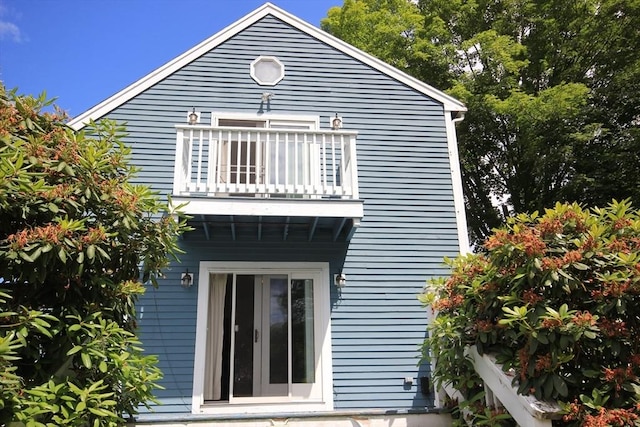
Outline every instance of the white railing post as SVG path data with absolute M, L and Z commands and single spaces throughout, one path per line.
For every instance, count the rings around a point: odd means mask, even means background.
M 262 156 L 263 164 L 263 176 L 262 181 L 264 188 L 264 193 L 268 193 L 269 189 L 270 179 L 270 170 L 269 172 L 270 164 L 270 160 L 271 155 L 270 148 L 270 138 L 269 134 L 262 133 L 263 143 L 262 142 L 263 152 Z
M 326 134 L 323 134 L 322 139 L 322 162 L 321 166 L 322 170 L 322 194 L 327 194 L 328 190 L 327 188 L 328 184 L 327 179 L 327 171 L 328 167 L 327 156 L 327 147 Z
M 332 195 L 338 194 L 338 182 L 336 179 L 336 171 L 338 159 L 336 156 L 336 136 L 334 133 L 331 137 L 331 182 L 333 189 L 331 192 Z
M 292 160 L 290 154 L 289 156 L 290 146 L 289 133 L 284 133 L 284 151 L 285 149 L 284 158 L 285 165 L 284 168 L 284 183 L 283 187 L 285 194 L 289 194 L 292 190 L 291 183 L 290 169 Z M 294 162 L 295 165 L 295 159 Z
M 279 193 L 280 191 L 279 187 L 280 183 L 280 154 L 281 150 L 279 133 L 272 133 L 270 136 L 270 143 L 272 147 L 271 159 L 272 167 L 271 171 L 272 175 L 270 184 L 273 186 L 270 192 L 275 193 Z
M 346 173 L 346 161 L 347 155 L 346 155 L 344 139 L 344 135 L 340 135 L 339 138 L 340 145 L 339 146 L 339 154 L 340 158 L 339 167 L 339 178 L 340 182 L 338 194 L 342 197 L 344 197 L 348 194 L 347 190 L 349 189 L 349 185 L 345 185 Z
M 208 137 L 208 154 L 207 163 L 208 167 L 206 172 L 207 174 L 206 187 L 206 191 L 208 195 L 215 195 L 216 177 L 217 153 L 217 140 L 213 136 L 213 130 L 209 128 Z
M 348 169 L 347 176 L 345 176 L 345 180 L 349 180 L 350 185 L 351 189 L 351 199 L 359 199 L 359 191 L 357 171 L 358 171 L 357 165 L 356 146 L 356 136 L 352 134 L 349 138 L 349 150 Z
M 242 143 L 241 136 L 241 132 L 236 130 L 235 134 L 237 135 L 236 149 L 235 158 L 231 160 L 235 163 L 235 170 L 229 182 L 229 184 L 235 183 L 235 192 L 238 192 L 238 188 L 240 181 L 240 177 L 241 173 L 240 172 L 241 164 L 240 160 L 241 156 L 241 147 Z M 230 136 L 229 141 L 233 141 Z M 231 150 L 231 144 L 229 144 L 230 148 Z
M 221 185 L 223 180 L 222 169 L 222 162 L 224 145 L 223 142 L 223 135 L 222 130 L 218 130 L 217 134 L 216 149 L 216 160 L 214 173 L 215 177 L 215 192 L 221 191 Z
M 246 151 L 245 162 L 245 185 L 249 188 L 251 181 L 251 132 L 247 131 Z
M 203 150 L 204 140 L 203 129 L 199 129 L 198 136 L 198 154 L 196 180 L 195 190 L 199 192 L 205 191 L 202 181 L 202 168 Z
M 194 131 L 191 127 L 188 131 L 187 142 L 184 147 L 183 158 L 184 162 L 185 178 L 186 176 L 185 182 L 187 186 L 187 191 L 192 192 L 197 191 L 193 182 L 193 161 L 194 139 Z
M 226 146 L 226 161 L 223 165 L 225 168 L 224 187 L 224 191 L 231 191 L 231 166 L 232 162 L 231 153 L 231 147 L 232 135 L 230 129 L 227 133 Z
M 186 180 L 186 174 L 183 167 L 184 145 L 184 133 L 183 129 L 177 129 L 176 136 L 176 149 L 174 167 L 173 194 L 181 194 L 187 189 Z
M 309 180 L 308 185 L 310 195 L 316 195 L 320 191 L 321 185 L 321 149 L 320 144 L 317 137 L 318 135 L 314 133 L 309 146 L 310 172 Z
M 294 162 L 294 166 L 293 170 L 294 174 L 293 181 L 293 193 L 300 193 L 300 167 L 305 163 L 299 164 L 299 134 L 295 132 L 294 137 L 294 150 L 293 154 Z
M 265 182 L 264 181 L 264 175 L 262 159 L 262 153 L 264 150 L 263 144 L 261 140 L 261 134 L 258 130 L 256 133 L 256 179 L 255 177 L 256 185 L 256 192 L 261 193 L 266 190 L 263 190 Z

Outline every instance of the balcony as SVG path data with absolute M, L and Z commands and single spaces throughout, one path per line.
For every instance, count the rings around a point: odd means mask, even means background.
M 363 215 L 363 202 L 359 200 L 356 153 L 356 132 L 286 128 L 271 129 L 261 128 L 192 126 L 177 125 L 177 131 L 173 194 L 175 203 L 189 202 L 184 211 L 193 216 L 195 222 L 201 221 L 207 232 L 214 228 L 227 228 L 235 240 L 241 227 L 251 227 L 258 238 L 262 238 L 263 225 L 271 229 L 277 226 L 285 239 L 291 231 L 305 229 L 310 241 L 319 233 L 328 230 L 333 240 L 349 239 Z

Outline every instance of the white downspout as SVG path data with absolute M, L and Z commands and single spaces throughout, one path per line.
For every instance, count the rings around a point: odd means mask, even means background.
M 461 122 L 464 118 L 464 111 L 458 111 L 454 118 L 453 116 L 457 112 L 445 111 L 445 118 L 448 148 L 453 189 L 454 203 L 459 243 L 459 249 L 461 254 L 465 254 L 470 252 L 470 248 L 468 234 L 461 174 L 461 169 L 459 157 L 455 123 Z
M 445 110 L 445 119 L 446 131 L 451 173 L 456 221 L 459 244 L 459 250 L 462 255 L 470 252 L 463 192 L 461 173 L 461 169 L 458 152 L 455 123 L 462 121 L 464 118 L 464 111 L 459 111 L 455 112 Z M 458 392 L 445 384 L 439 390 L 435 390 L 434 397 L 434 406 L 437 408 L 442 408 L 447 395 L 452 396 Z M 432 313 L 427 309 L 427 320 L 429 324 L 435 319 L 437 313 Z M 431 372 L 433 372 L 435 367 L 432 359 L 431 366 Z M 454 118 L 452 113 L 457 113 Z

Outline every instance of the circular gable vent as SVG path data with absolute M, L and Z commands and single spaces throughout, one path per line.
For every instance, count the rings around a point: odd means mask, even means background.
M 261 85 L 274 86 L 284 78 L 285 68 L 283 64 L 276 57 L 268 56 L 260 56 L 252 62 L 250 70 L 251 76 L 257 83 Z

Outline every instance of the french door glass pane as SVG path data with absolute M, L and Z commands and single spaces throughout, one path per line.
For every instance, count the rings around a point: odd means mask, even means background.
M 269 334 L 270 338 L 269 345 L 269 384 L 288 384 L 288 300 L 287 277 L 270 277 L 269 316 Z
M 314 360 L 314 330 L 313 307 L 313 280 L 309 279 L 293 279 L 291 286 L 292 360 L 292 383 L 314 383 L 314 378 L 315 367 Z
M 254 276 L 250 275 L 236 275 L 236 297 L 235 338 L 233 392 L 234 396 L 238 397 L 254 395 L 253 385 L 254 379 L 253 355 L 254 343 Z
M 233 353 L 230 358 L 233 364 L 233 376 L 231 380 L 233 397 L 285 396 L 292 393 L 296 396 L 309 396 L 310 390 L 302 387 L 311 387 L 316 381 L 316 376 L 314 305 L 314 279 L 293 279 L 287 275 L 239 275 L 235 276 L 235 317 L 231 328 L 231 321 L 228 326 L 235 341 Z
M 312 179 L 310 173 L 310 155 L 311 149 L 309 143 L 304 144 L 302 135 L 298 135 L 297 142 L 295 134 L 281 133 L 276 141 L 276 135 L 271 135 L 268 143 L 269 153 L 268 183 L 272 185 L 308 185 Z
M 256 184 L 257 180 L 256 155 L 256 147 L 257 143 L 255 139 L 255 131 L 251 140 L 247 139 L 247 133 L 241 133 L 243 140 L 235 141 L 231 141 L 229 166 L 230 170 L 230 183 L 235 184 Z M 224 144 L 229 143 L 225 140 Z

